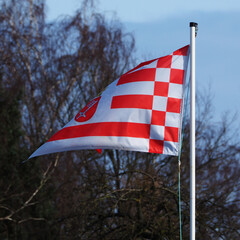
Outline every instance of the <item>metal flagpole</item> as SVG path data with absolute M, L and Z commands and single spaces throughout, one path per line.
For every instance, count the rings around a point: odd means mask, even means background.
M 198 24 L 194 22 L 190 22 L 190 240 L 195 240 L 195 40 Z

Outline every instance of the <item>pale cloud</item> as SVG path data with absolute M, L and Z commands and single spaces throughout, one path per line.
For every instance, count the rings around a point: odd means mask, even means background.
M 163 0 L 165 1 L 157 0 L 99 0 L 99 10 L 104 11 L 106 15 L 111 15 L 112 11 L 116 12 L 120 20 L 126 22 L 148 22 L 171 17 L 178 15 L 179 16 L 191 11 L 215 12 L 218 11 L 240 11 L 240 0 Z
M 240 11 L 240 0 L 95 0 L 98 11 L 102 12 L 108 17 L 117 16 L 120 21 L 127 22 L 149 22 L 183 15 L 187 15 L 188 13 L 193 11 L 212 12 L 219 12 Z M 50 20 L 56 19 L 60 15 L 72 15 L 80 6 L 82 1 L 78 0 L 46 0 L 47 8 L 47 19 Z

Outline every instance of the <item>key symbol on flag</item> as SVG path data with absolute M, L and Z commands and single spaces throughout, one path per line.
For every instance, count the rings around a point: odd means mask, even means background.
M 83 122 L 89 120 L 93 116 L 96 111 L 98 104 L 99 101 L 101 97 L 98 97 L 92 100 L 77 114 L 75 118 L 75 121 L 79 122 Z
M 87 105 L 87 109 L 83 112 L 80 111 L 79 114 L 80 115 L 76 118 L 79 119 L 81 117 L 86 117 L 86 114 L 85 113 L 96 103 L 98 102 L 94 100 L 93 100 L 88 104 Z

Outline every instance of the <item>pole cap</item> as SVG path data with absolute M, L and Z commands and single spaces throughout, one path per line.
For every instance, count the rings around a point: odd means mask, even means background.
M 190 22 L 189 26 L 192 27 L 197 27 L 198 25 L 198 23 L 192 22 Z
M 198 23 L 192 22 L 191 21 L 189 25 L 191 26 L 189 27 L 195 27 L 195 38 L 197 36 L 198 28 Z

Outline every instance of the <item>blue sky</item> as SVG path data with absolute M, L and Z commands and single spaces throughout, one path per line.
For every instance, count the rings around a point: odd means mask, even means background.
M 239 71 L 240 41 L 240 0 L 169 0 L 165 1 L 157 0 L 98 0 L 96 5 L 98 10 L 110 18 L 114 16 L 123 24 L 125 31 L 133 33 L 135 37 L 137 50 L 136 54 L 140 62 L 144 60 L 158 57 L 168 54 L 177 49 L 189 43 L 189 22 L 193 21 L 198 22 L 199 26 L 198 36 L 196 40 L 196 77 L 197 91 L 200 89 L 208 90 L 211 86 L 211 91 L 214 96 L 213 103 L 214 111 L 214 118 L 217 122 L 223 114 L 227 111 L 240 114 L 240 76 Z M 76 9 L 80 6 L 80 0 L 46 0 L 47 6 L 47 19 L 51 21 L 55 19 L 60 15 L 72 15 Z

